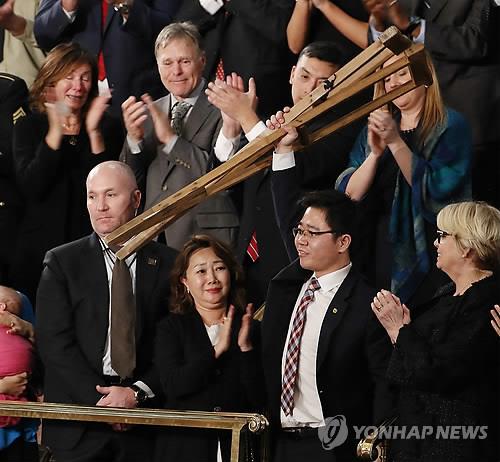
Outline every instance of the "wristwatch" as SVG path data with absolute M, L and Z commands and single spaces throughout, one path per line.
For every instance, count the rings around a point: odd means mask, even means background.
M 412 34 L 415 30 L 415 29 L 421 25 L 422 20 L 420 17 L 416 16 L 411 16 L 409 19 L 409 23 L 407 27 L 402 31 L 403 34 L 411 38 Z
M 147 394 L 143 389 L 138 386 L 134 384 L 133 384 L 128 387 L 130 388 L 134 391 L 134 395 L 137 405 L 143 404 L 148 398 Z
M 123 16 L 128 16 L 130 8 L 129 4 L 126 2 L 118 2 L 120 3 L 115 3 L 113 6 L 114 10 L 121 14 Z

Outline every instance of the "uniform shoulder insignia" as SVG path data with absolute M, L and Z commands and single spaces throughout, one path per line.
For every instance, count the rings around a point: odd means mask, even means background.
M 13 121 L 14 125 L 15 125 L 17 121 L 21 118 L 26 116 L 27 115 L 23 108 L 21 107 L 19 107 L 13 114 Z

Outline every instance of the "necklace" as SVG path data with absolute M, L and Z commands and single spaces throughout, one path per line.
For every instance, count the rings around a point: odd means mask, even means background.
M 460 290 L 456 286 L 455 295 L 463 295 L 467 289 L 469 289 L 473 284 L 478 282 L 489 277 L 493 274 L 492 271 L 488 270 L 478 270 L 475 274 L 478 276 L 472 279 L 461 287 Z
M 68 137 L 68 141 L 70 145 L 75 146 L 77 145 L 78 141 L 78 139 L 76 135 L 67 135 Z

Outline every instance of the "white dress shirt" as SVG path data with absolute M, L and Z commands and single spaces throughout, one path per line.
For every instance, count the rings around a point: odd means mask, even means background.
M 317 278 L 321 288 L 316 291 L 314 301 L 307 307 L 305 324 L 302 336 L 298 367 L 294 393 L 294 406 L 292 415 L 286 416 L 281 408 L 281 421 L 282 427 L 295 427 L 304 426 L 317 427 L 324 426 L 324 418 L 317 383 L 316 373 L 317 369 L 317 354 L 322 324 L 331 302 L 351 268 L 353 264 L 349 263 L 348 265 L 336 271 Z M 292 323 L 301 300 L 311 281 L 312 276 L 303 284 L 290 319 L 289 327 L 282 357 L 281 375 L 283 378 L 286 355 L 291 333 Z

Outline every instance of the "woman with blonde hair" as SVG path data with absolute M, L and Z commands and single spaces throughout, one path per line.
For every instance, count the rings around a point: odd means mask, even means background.
M 90 233 L 91 229 L 86 209 L 85 180 L 88 173 L 98 163 L 118 157 L 120 146 L 112 124 L 105 115 L 110 96 L 97 96 L 97 66 L 95 58 L 77 44 L 65 43 L 57 46 L 48 54 L 30 90 L 31 107 L 34 113 L 18 118 L 14 128 L 13 157 L 16 181 L 25 200 L 25 212 L 21 222 L 17 242 L 16 257 L 9 275 L 10 283 L 34 300 L 36 290 L 42 267 L 43 256 L 47 250 Z
M 464 202 L 449 205 L 442 209 L 437 216 L 437 237 L 434 243 L 437 249 L 436 267 L 448 275 L 452 282 L 426 303 L 409 311 L 396 295 L 384 290 L 378 292 L 372 304 L 372 309 L 386 331 L 394 346 L 386 376 L 397 391 L 398 427 L 415 428 L 420 432 L 424 427 L 436 432 L 459 428 L 454 437 L 441 437 L 429 433 L 426 438 L 410 438 L 392 441 L 392 461 L 439 461 L 456 462 L 497 460 L 498 411 L 499 361 L 498 339 L 490 324 L 490 308 L 500 300 L 499 282 L 496 276 L 500 262 L 500 212 L 490 205 L 480 202 Z M 475 438 L 466 435 L 465 431 L 477 432 Z
M 360 203 L 364 237 L 361 262 L 375 287 L 389 288 L 403 300 L 421 300 L 433 293 L 439 278 L 431 271 L 434 255 L 432 243 L 436 228 L 436 214 L 443 206 L 454 201 L 471 199 L 470 175 L 472 159 L 471 152 L 471 136 L 469 126 L 461 115 L 443 106 L 436 74 L 431 61 L 427 55 L 427 62 L 434 81 L 428 86 L 421 86 L 397 98 L 385 108 L 378 109 L 370 114 L 367 125 L 360 134 L 351 152 L 348 168 L 337 179 L 335 187 Z M 375 89 L 375 96 L 396 89 L 411 79 L 409 68 L 404 68 L 384 79 Z M 395 57 L 385 62 L 384 67 L 395 61 Z

